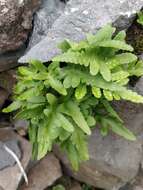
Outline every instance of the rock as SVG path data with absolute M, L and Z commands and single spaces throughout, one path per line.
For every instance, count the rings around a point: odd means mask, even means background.
M 135 90 L 139 92 L 139 94 L 143 95 L 143 77 L 141 77 L 138 81 L 135 86 Z
M 36 10 L 40 4 L 41 0 L 33 0 L 29 1 L 25 0 L 18 0 L 20 1 L 14 0 L 2 0 L 4 1 L 0 1 L 0 54 L 10 51 L 12 51 L 16 50 L 22 46 L 26 41 L 28 37 L 28 35 L 32 27 L 32 24 L 33 14 Z
M 38 59 L 44 62 L 51 60 L 54 56 L 60 53 L 60 51 L 57 47 L 57 44 L 62 41 L 66 38 L 72 40 L 79 41 L 85 37 L 85 33 L 90 32 L 94 33 L 100 28 L 104 25 L 108 23 L 114 23 L 118 28 L 123 29 L 127 29 L 134 17 L 135 13 L 141 9 L 143 5 L 143 0 L 116 0 L 118 1 L 110 0 L 74 0 L 70 0 L 67 4 L 64 12 L 55 22 L 52 27 L 49 31 L 46 38 L 45 38 L 39 43 L 26 53 L 27 54 L 18 61 L 21 62 L 26 62 L 31 59 Z
M 0 89 L 0 107 L 1 109 L 3 105 L 8 97 L 9 93 L 5 90 L 1 88 Z
M 142 131 L 143 123 L 143 106 L 138 104 L 138 105 L 123 101 L 115 104 L 118 112 L 122 119 L 124 120 L 126 127 L 133 131 L 136 135 L 138 139 L 134 142 L 128 141 L 116 135 L 111 133 L 106 137 L 102 137 L 98 129 L 93 130 L 92 134 L 89 139 L 89 150 L 90 160 L 82 164 L 78 172 L 74 172 L 71 168 L 67 159 L 64 154 L 57 150 L 54 151 L 58 158 L 60 158 L 64 165 L 68 174 L 78 180 L 96 187 L 102 188 L 106 190 L 117 190 L 128 182 L 135 178 L 138 172 L 141 163 L 143 151 L 142 147 L 143 143 L 143 129 Z
M 13 51 L 15 52 L 10 52 L 3 54 L 0 55 L 0 72 L 8 70 L 15 67 L 19 65 L 17 61 L 24 53 L 25 48 L 21 49 L 23 50 Z
M 1 87 L 7 91 L 9 95 L 10 93 L 11 95 L 14 86 L 16 82 L 16 71 L 14 70 L 10 70 L 8 71 L 7 71 L 0 73 L 0 87 Z
M 21 155 L 21 153 L 20 149 L 18 145 L 18 141 L 14 139 L 10 140 L 3 142 L 0 141 L 0 170 L 1 170 L 9 166 L 13 166 L 15 163 L 15 161 L 13 157 L 4 149 L 4 145 L 5 145 L 9 148 L 16 154 L 19 159 L 20 159 Z
M 14 129 L 17 131 L 20 136 L 26 136 L 26 135 L 28 131 L 28 123 L 29 125 L 28 121 L 24 120 L 15 120 L 13 124 L 14 125 Z
M 24 183 L 20 189 L 23 190 L 43 190 L 49 186 L 51 186 L 56 180 L 62 176 L 61 168 L 58 159 L 51 153 L 46 156 L 46 157 L 41 160 L 29 171 L 28 176 L 29 181 L 29 185 L 27 187 Z
M 122 190 L 143 190 L 143 171 L 141 170 L 136 178 L 130 183 L 119 189 Z
M 35 45 L 44 38 L 47 34 L 52 25 L 59 16 L 60 16 L 64 9 L 65 5 L 64 3 L 59 0 L 43 0 L 42 5 L 41 5 L 39 10 L 35 13 L 34 18 L 34 22 L 33 26 L 34 26 L 32 34 L 30 38 L 30 41 L 28 47 L 29 48 L 33 47 Z
M 0 141 L 8 141 L 10 142 L 11 140 L 18 141 L 19 143 L 22 154 L 21 158 L 20 160 L 22 165 L 25 171 L 30 161 L 31 155 L 31 147 L 28 141 L 27 141 L 18 135 L 9 128 L 6 128 L 2 129 L 1 127 L 0 132 Z M 22 178 L 22 175 L 17 164 L 14 164 L 16 165 L 10 167 L 4 168 L 4 169 L 0 171 L 0 188 L 2 188 L 4 190 L 15 190 L 17 189 L 20 182 Z
M 69 189 L 72 190 L 82 190 L 82 189 L 79 183 L 77 182 L 75 182 L 71 185 L 73 186 Z

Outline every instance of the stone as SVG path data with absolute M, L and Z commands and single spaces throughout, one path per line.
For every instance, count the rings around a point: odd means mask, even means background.
M 28 123 L 29 125 L 28 121 L 24 120 L 17 119 L 19 120 L 16 120 L 13 122 L 14 128 L 18 133 L 20 136 L 26 136 L 28 132 Z
M 105 137 L 102 137 L 99 131 L 98 127 L 94 130 L 93 130 L 92 134 L 89 139 L 89 156 L 90 158 L 88 162 L 82 163 L 78 172 L 74 172 L 71 168 L 69 162 L 64 154 L 57 150 L 54 151 L 57 157 L 61 160 L 65 167 L 68 174 L 78 180 L 91 185 L 95 187 L 102 188 L 106 190 L 119 190 L 119 188 L 123 186 L 128 182 L 135 178 L 138 172 L 141 163 L 143 151 L 142 147 L 143 143 L 143 105 L 130 103 L 125 101 L 121 101 L 113 105 L 125 123 L 125 126 L 131 130 L 137 136 L 137 140 L 133 142 L 125 140 L 125 139 L 116 135 L 112 133 Z
M 56 180 L 62 176 L 62 174 L 60 164 L 57 158 L 51 153 L 49 153 L 46 157 L 41 160 L 32 168 L 30 170 L 28 174 L 29 183 L 27 187 L 24 183 L 21 187 L 20 190 L 43 190 L 48 187 L 52 185 Z
M 135 86 L 135 90 L 139 92 L 139 94 L 143 95 L 143 77 L 141 77 L 138 81 Z
M 34 16 L 33 26 L 33 29 L 32 34 L 30 38 L 30 41 L 28 45 L 28 49 L 34 46 L 35 45 L 45 37 L 46 37 L 47 34 L 49 30 L 52 26 L 55 21 L 62 13 L 64 9 L 65 5 L 65 3 L 64 3 L 59 0 L 44 0 L 41 5 L 38 11 L 37 10 Z
M 19 49 L 26 41 L 28 37 L 28 35 L 32 28 L 32 25 L 33 15 L 37 8 L 39 7 L 41 0 L 33 0 L 29 1 L 25 0 L 18 0 L 20 1 L 14 0 L 2 0 L 4 1 L 0 1 L 0 54 L 2 54 L 6 52 L 13 51 Z
M 72 190 L 82 190 L 82 189 L 79 183 L 77 182 L 75 182 L 71 185 L 73 186 L 69 189 Z
M 12 69 L 10 68 L 14 68 L 19 65 L 18 62 L 18 60 L 24 53 L 25 48 L 23 46 L 22 50 L 15 51 L 11 52 L 3 53 L 5 54 L 0 54 L 0 72 L 6 71 Z
M 7 99 L 9 95 L 9 93 L 4 89 L 0 88 L 0 107 L 1 109 Z
M 118 1 L 110 0 L 73 0 L 69 0 L 67 4 L 63 14 L 56 20 L 44 39 L 26 53 L 27 54 L 18 60 L 22 63 L 27 62 L 31 59 L 36 59 L 40 60 L 44 62 L 50 61 L 54 56 L 60 53 L 60 51 L 57 47 L 57 44 L 65 39 L 76 40 L 74 41 L 79 41 L 84 38 L 86 33 L 89 32 L 95 33 L 97 30 L 108 23 L 112 23 L 120 29 L 127 29 L 131 23 L 134 17 L 136 12 L 137 12 L 142 8 L 143 4 L 143 0 L 116 0 Z
M 143 190 L 143 170 L 140 170 L 136 178 L 131 181 L 131 182 L 124 186 L 125 187 L 120 188 L 120 190 Z
M 1 170 L 9 166 L 13 166 L 15 163 L 15 161 L 13 157 L 4 149 L 4 145 L 5 145 L 9 148 L 16 154 L 19 159 L 20 159 L 21 155 L 21 153 L 18 143 L 18 141 L 14 139 L 13 139 L 11 140 L 10 140 L 3 142 L 0 141 L 0 170 Z
M 0 73 L 0 87 L 4 89 L 9 93 L 7 94 L 11 94 L 14 86 L 16 82 L 16 72 L 13 68 L 13 70 L 11 70 Z
M 24 169 L 25 170 L 26 170 L 30 161 L 31 155 L 31 146 L 28 141 L 18 135 L 9 127 L 10 128 L 0 128 L 0 141 L 6 141 L 17 140 L 19 143 L 20 148 L 22 153 L 20 161 Z M 0 189 L 7 190 L 16 190 L 18 187 L 23 177 L 17 164 L 16 164 L 13 166 L 5 168 L 2 170 L 0 170 Z M 1 125 L 0 127 L 2 127 Z

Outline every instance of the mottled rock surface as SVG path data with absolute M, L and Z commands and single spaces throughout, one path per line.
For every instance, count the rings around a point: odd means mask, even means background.
M 20 1 L 14 0 L 4 0 L 0 1 L 0 53 L 4 53 L 5 52 L 15 50 L 22 46 L 25 41 L 27 40 L 27 36 L 29 32 L 32 27 L 32 18 L 33 14 L 39 5 L 40 4 L 40 0 L 29 0 L 31 1 L 24 0 Z
M 34 46 L 35 45 L 45 37 L 46 37 L 47 34 L 49 30 L 52 26 L 56 19 L 62 14 L 66 4 L 59 0 L 43 0 L 43 1 L 38 11 L 37 10 L 34 16 L 33 29 L 28 46 L 28 49 Z
M 45 38 L 39 43 L 26 53 L 27 54 L 18 61 L 21 62 L 26 62 L 30 59 L 38 59 L 45 62 L 49 61 L 54 56 L 60 52 L 57 47 L 57 44 L 66 38 L 73 40 L 79 41 L 85 37 L 85 33 L 90 32 L 95 33 L 99 28 L 108 23 L 113 23 L 119 28 L 125 29 L 130 25 L 134 15 L 142 8 L 143 4 L 143 0 L 116 0 L 118 1 L 110 0 L 70 0 L 67 4 L 64 12 L 55 22 L 52 27 L 49 31 L 46 38 Z
M 21 55 L 22 56 L 23 52 L 25 48 L 25 44 L 29 36 L 30 31 L 31 33 L 32 25 L 33 15 L 39 6 L 41 2 L 41 0 L 1 0 L 0 3 L 0 72 L 3 71 L 7 70 L 14 67 L 18 65 L 17 61 Z
M 31 147 L 28 141 L 22 138 L 14 132 L 13 131 L 12 129 L 8 128 L 1 128 L 0 131 L 0 141 L 9 141 L 13 140 L 13 139 L 18 141 L 19 143 L 20 148 L 22 153 L 21 158 L 20 160 L 22 165 L 24 169 L 25 171 L 30 161 L 31 155 Z M 17 164 L 16 164 L 13 166 L 4 168 L 4 169 L 0 171 L 0 190 L 2 189 L 5 190 L 15 190 L 17 189 L 22 178 L 22 175 L 19 168 Z M 1 125 L 0 127 L 2 127 Z
M 51 153 L 49 154 L 39 162 L 29 171 L 28 176 L 29 181 L 29 185 L 27 186 L 24 184 L 21 188 L 20 186 L 20 190 L 43 190 L 48 187 L 52 185 L 56 180 L 62 176 L 61 168 L 58 159 Z
M 20 159 L 21 155 L 21 153 L 18 143 L 18 141 L 14 139 L 10 140 L 4 142 L 0 141 L 0 170 L 1 170 L 9 166 L 13 166 L 15 163 L 15 161 L 13 157 L 4 149 L 4 145 L 5 145 L 9 148 L 16 154 L 19 159 Z

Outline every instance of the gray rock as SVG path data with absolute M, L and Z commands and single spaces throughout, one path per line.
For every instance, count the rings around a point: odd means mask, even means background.
M 4 145 L 5 145 L 9 148 L 16 154 L 19 159 L 20 159 L 21 155 L 21 153 L 20 149 L 18 145 L 18 141 L 13 139 L 5 142 L 1 142 L 0 140 L 0 170 L 1 170 L 9 166 L 14 166 L 15 162 L 14 158 L 4 149 Z
M 31 155 L 31 146 L 27 140 L 26 140 L 15 133 L 9 128 L 3 128 L 5 129 L 0 128 L 0 141 L 7 141 L 16 140 L 19 142 L 20 148 L 22 153 L 20 161 L 25 171 L 26 171 L 27 168 L 30 161 Z M 17 164 L 13 165 L 15 166 L 10 166 L 5 168 L 2 170 L 0 170 L 0 189 L 5 190 L 14 190 L 18 189 L 18 187 L 23 177 L 21 172 Z M 2 127 L 1 125 L 0 127 Z
M 142 149 L 143 141 L 143 129 L 142 131 L 143 125 L 143 105 L 137 105 L 130 103 L 121 101 L 121 102 L 115 103 L 115 107 L 121 117 L 124 120 L 126 127 L 133 131 L 137 135 L 137 139 L 135 142 L 131 142 L 124 139 L 111 133 L 106 137 L 102 137 L 98 129 L 94 130 L 89 140 L 89 150 L 90 160 L 82 164 L 78 172 L 74 172 L 71 168 L 68 161 L 65 156 L 61 152 L 56 149 L 55 152 L 56 154 L 61 160 L 64 164 L 67 171 L 69 175 L 73 176 L 74 178 L 78 180 L 94 186 L 96 187 L 103 188 L 106 190 L 117 190 L 128 182 L 135 178 L 138 172 L 141 163 L 143 151 Z
M 38 59 L 44 62 L 51 60 L 55 55 L 60 53 L 57 47 L 57 44 L 66 38 L 77 41 L 81 40 L 85 37 L 85 33 L 90 32 L 94 33 L 100 28 L 104 25 L 108 23 L 114 23 L 118 28 L 122 29 L 126 29 L 130 24 L 136 12 L 137 12 L 142 8 L 143 4 L 143 0 L 116 0 L 118 1 L 110 0 L 70 0 L 67 4 L 64 12 L 55 22 L 52 27 L 49 31 L 46 38 L 45 38 L 39 43 L 26 53 L 27 54 L 18 61 L 21 62 L 26 62 L 31 59 Z
M 48 187 L 52 185 L 56 180 L 62 176 L 62 173 L 59 161 L 58 160 L 51 152 L 50 154 L 49 154 L 39 162 L 32 168 L 31 169 L 28 174 L 29 183 L 28 186 L 25 184 L 23 184 L 20 188 L 20 190 L 43 190 Z
M 139 92 L 139 94 L 143 95 L 143 77 L 141 77 L 138 81 L 136 85 L 135 86 L 135 90 Z
M 31 34 L 30 41 L 28 47 L 28 49 L 34 46 L 35 45 L 45 37 L 46 37 L 47 34 L 49 30 L 57 18 L 60 16 L 64 9 L 65 5 L 64 3 L 59 0 L 43 0 L 42 5 L 41 3 L 40 9 L 36 12 L 34 16 L 33 29 L 32 36 Z

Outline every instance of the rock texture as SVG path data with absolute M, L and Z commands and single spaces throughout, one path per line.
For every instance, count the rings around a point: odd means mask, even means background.
M 134 142 L 131 142 L 124 139 L 111 133 L 106 137 L 102 137 L 98 129 L 94 130 L 89 140 L 89 150 L 90 160 L 82 164 L 79 171 L 77 173 L 72 170 L 67 159 L 66 159 L 65 155 L 61 154 L 56 148 L 55 153 L 61 160 L 64 164 L 68 174 L 72 176 L 80 181 L 85 182 L 96 187 L 103 188 L 106 190 L 119 190 L 119 188 L 123 186 L 128 182 L 135 178 L 139 170 L 140 165 L 142 160 L 143 150 L 142 145 L 143 147 L 143 105 L 137 104 L 133 104 L 128 102 L 120 101 L 122 102 L 114 103 L 115 110 L 116 109 L 121 117 L 124 121 L 126 126 L 127 127 L 134 132 L 138 139 Z
M 18 141 L 14 139 L 13 139 L 11 140 L 10 140 L 3 142 L 0 141 L 0 170 L 1 170 L 9 166 L 13 166 L 15 163 L 15 161 L 13 157 L 4 149 L 4 145 L 5 145 L 9 148 L 16 154 L 19 159 L 20 159 L 21 155 L 21 153 L 18 143 Z
M 56 19 L 62 14 L 65 7 L 65 3 L 59 0 L 43 0 L 43 1 L 38 11 L 35 13 L 34 18 L 32 35 L 31 35 L 29 44 L 28 45 L 28 49 L 34 46 L 35 45 L 45 37 L 46 37 L 47 34 L 49 30 L 52 26 Z
M 4 89 L 0 88 L 0 108 L 2 108 L 2 106 L 3 106 L 5 102 L 8 97 L 9 93 Z
M 27 187 L 25 184 L 19 189 L 24 190 L 43 190 L 48 187 L 52 185 L 56 180 L 62 176 L 61 168 L 59 162 L 55 156 L 51 153 L 50 153 L 43 159 L 39 162 L 29 171 L 28 176 L 29 181 L 29 185 Z
M 3 53 L 9 51 L 15 50 L 22 46 L 25 41 L 27 40 L 27 36 L 32 26 L 32 16 L 38 6 L 39 6 L 40 0 L 29 0 L 31 1 L 23 0 L 19 1 L 15 0 L 2 0 L 4 1 L 0 1 L 0 53 Z
M 28 39 L 29 32 L 31 31 L 32 27 L 33 14 L 36 10 L 40 4 L 41 0 L 1 0 L 0 3 L 0 71 L 8 70 L 8 69 L 16 66 L 17 64 L 17 59 L 22 55 L 26 40 Z
M 30 144 L 26 140 L 22 138 L 12 131 L 12 129 L 8 128 L 1 128 L 0 131 L 0 141 L 9 141 L 13 140 L 13 139 L 18 141 L 19 143 L 22 154 L 21 158 L 20 160 L 24 169 L 25 171 L 30 161 L 31 155 L 31 148 Z M 13 166 L 5 168 L 2 170 L 0 170 L 0 190 L 15 190 L 17 189 L 20 182 L 22 178 L 22 175 L 17 164 L 16 164 Z M 1 125 L 0 127 L 2 127 Z
M 39 43 L 26 53 L 27 54 L 18 61 L 21 62 L 26 62 L 30 59 L 38 59 L 45 62 L 49 61 L 54 56 L 61 52 L 57 48 L 57 44 L 66 38 L 73 40 L 79 41 L 85 37 L 85 33 L 90 32 L 95 33 L 99 28 L 108 23 L 114 23 L 119 28 L 126 29 L 130 24 L 132 19 L 136 12 L 137 12 L 142 8 L 143 4 L 143 0 L 116 0 L 118 1 L 110 0 L 70 0 L 67 4 L 64 12 L 55 22 L 52 27 L 49 31 L 46 38 L 45 38 Z

